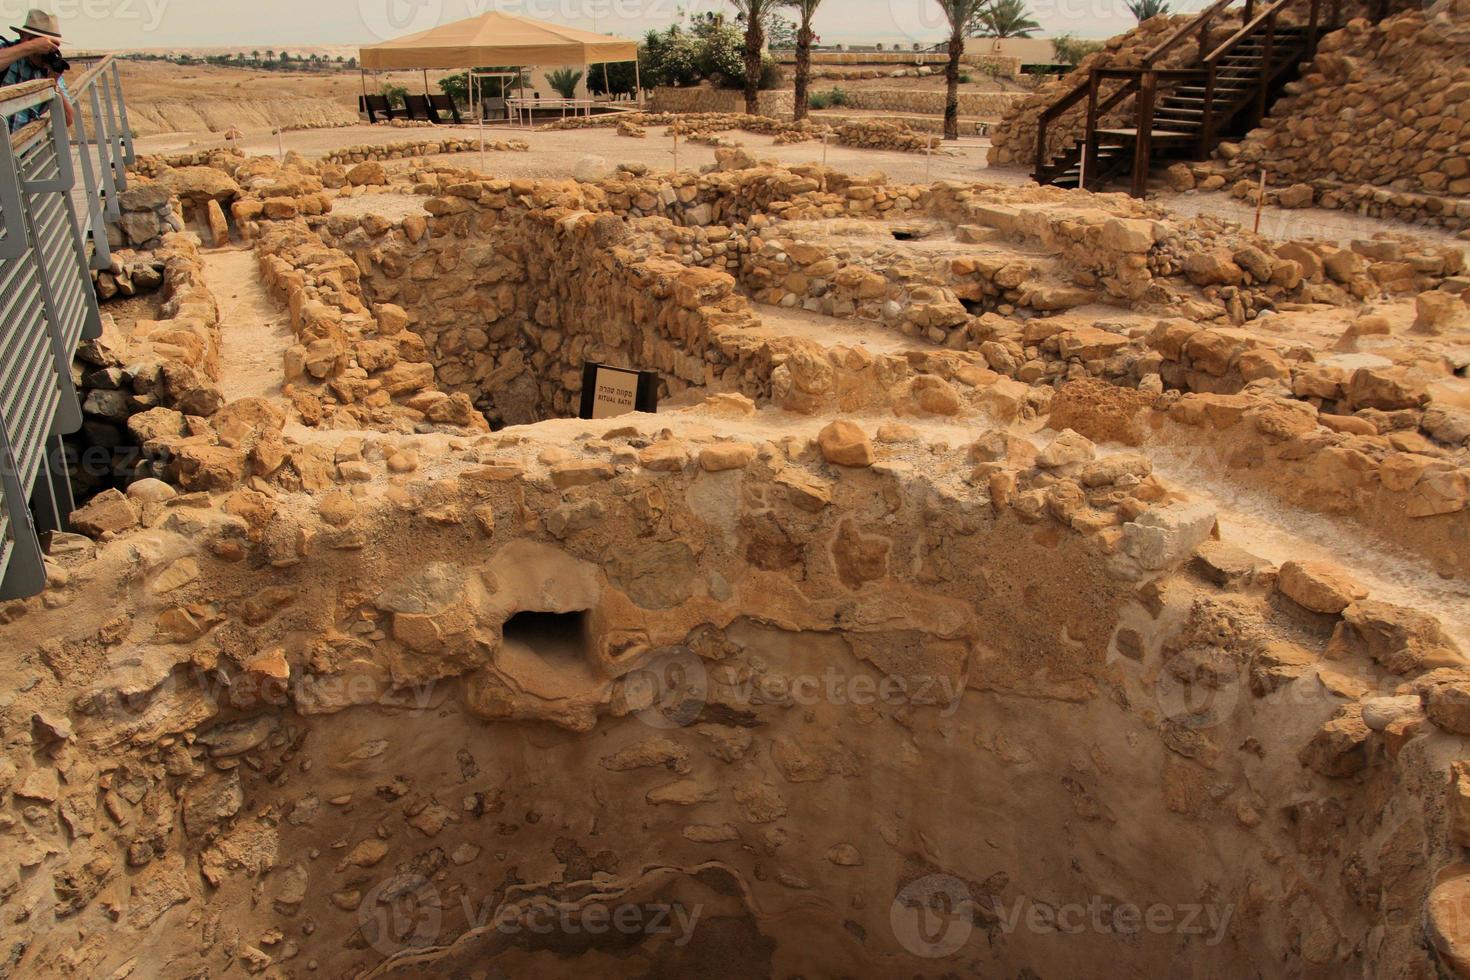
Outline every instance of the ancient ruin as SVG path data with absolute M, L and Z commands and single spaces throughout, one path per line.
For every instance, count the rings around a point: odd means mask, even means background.
M 763 157 L 764 146 L 819 142 L 812 126 L 726 115 L 644 115 L 604 125 L 768 142 L 715 148 L 712 164 L 676 171 L 583 158 L 576 178 L 501 177 L 502 163 L 536 155 L 540 132 L 491 142 L 402 132 L 309 155 L 217 147 L 138 157 L 112 226 L 112 263 L 95 274 L 104 328 L 79 346 L 73 375 L 83 407 L 70 529 L 46 534 L 45 591 L 0 605 L 4 665 L 6 977 L 971 977 L 1150 976 L 1470 976 L 1470 592 L 1470 274 L 1453 207 L 1414 227 L 1379 221 L 1359 237 L 1279 234 L 1125 195 L 989 180 L 915 182 Z M 1160 185 L 1218 177 L 1222 195 L 1267 155 L 1283 173 L 1269 212 L 1290 184 L 1314 181 L 1303 207 L 1373 174 L 1302 144 L 1334 111 L 1303 91 L 1304 121 L 1273 121 L 1225 155 L 1158 174 Z M 1459 54 L 1434 127 L 1459 139 L 1397 192 L 1466 198 L 1470 62 Z M 580 418 L 588 362 L 657 373 L 659 411 Z M 1400 51 L 1433 16 L 1418 10 L 1326 37 L 1323 77 L 1350 70 L 1345 45 Z M 869 125 L 849 135 L 892 161 L 933 146 L 927 136 Z

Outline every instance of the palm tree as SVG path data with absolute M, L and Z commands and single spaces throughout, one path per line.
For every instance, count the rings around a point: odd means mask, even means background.
M 583 76 L 583 71 L 567 68 L 559 68 L 545 75 L 546 83 L 565 99 L 575 99 L 577 86 Z
M 259 50 L 252 50 L 252 62 L 258 66 L 260 61 L 260 54 L 261 54 Z
M 946 97 L 943 128 L 943 135 L 946 140 L 958 139 L 958 90 L 961 60 L 964 52 L 965 38 L 970 25 L 978 21 L 991 7 L 995 0 L 937 0 L 950 26 L 950 33 L 948 41 L 948 60 L 945 71 L 946 83 Z
M 1137 19 L 1141 23 L 1156 16 L 1171 13 L 1170 3 L 1165 0 L 1126 0 L 1126 5 L 1130 11 Z
M 1040 29 L 1041 25 L 1030 17 L 1025 0 L 995 0 L 994 4 L 988 9 L 981 12 L 971 27 L 972 36 L 991 38 L 1029 37 L 1032 33 Z
M 749 115 L 759 115 L 759 89 L 762 66 L 762 53 L 765 45 L 764 26 L 766 19 L 782 1 L 780 0 L 730 0 L 738 12 L 738 16 L 745 20 L 745 42 L 743 51 L 745 112 Z
M 785 0 L 791 6 L 797 8 L 799 15 L 799 21 L 796 37 L 795 70 L 794 120 L 800 121 L 808 117 L 809 103 L 809 81 L 812 44 L 816 38 L 812 30 L 812 20 L 821 0 Z

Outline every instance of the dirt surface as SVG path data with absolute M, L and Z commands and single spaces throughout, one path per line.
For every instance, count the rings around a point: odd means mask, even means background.
M 357 118 L 357 97 L 363 90 L 363 79 L 358 71 L 288 72 L 208 66 L 184 66 L 164 62 L 124 61 L 121 78 L 127 95 L 130 123 L 139 135 L 199 131 L 222 133 L 233 126 L 247 133 L 268 133 L 275 127 L 327 126 L 348 124 Z M 390 83 L 417 92 L 424 88 L 424 75 L 419 72 L 392 72 L 369 77 L 368 89 L 373 92 Z M 430 91 L 439 92 L 437 81 L 447 72 L 429 72 Z
M 487 151 L 484 171 L 506 177 L 569 177 L 582 156 L 599 155 L 614 163 L 638 162 L 657 170 L 673 169 L 673 140 L 652 129 L 645 139 L 624 138 L 605 130 L 544 132 L 499 125 L 485 130 L 487 140 L 524 139 L 531 143 L 530 153 Z M 828 145 L 825 158 L 829 166 L 860 174 L 882 171 L 892 179 L 905 182 L 923 181 L 926 175 L 935 180 L 995 179 L 1007 183 L 1025 183 L 1029 178 L 1018 172 L 989 171 L 984 174 L 986 141 L 968 137 L 952 143 L 926 163 L 925 155 L 844 147 Z M 314 159 L 341 147 L 359 144 L 388 144 L 433 136 L 472 138 L 478 133 L 471 127 L 441 127 L 430 129 L 365 126 L 283 133 L 279 136 L 252 133 L 236 144 L 248 154 L 276 154 L 282 146 Z M 777 147 L 771 137 L 740 132 L 735 138 L 759 157 L 787 163 L 821 163 L 824 149 L 818 141 Z M 137 142 L 140 153 L 167 153 L 226 144 L 216 136 L 200 134 L 143 137 Z M 714 162 L 714 147 L 679 141 L 679 169 L 694 170 Z M 471 153 L 431 158 L 432 162 L 479 168 L 479 154 Z
M 1363 216 L 1350 212 L 1313 208 L 1290 210 L 1268 207 L 1262 211 L 1260 233 L 1270 238 L 1285 239 L 1312 237 L 1334 242 L 1345 242 L 1355 239 L 1370 238 L 1376 233 L 1387 231 L 1410 233 L 1427 240 L 1450 244 L 1457 241 L 1453 234 L 1443 229 L 1408 225 L 1404 223 Z M 1155 199 L 1181 215 L 1209 215 L 1238 222 L 1248 229 L 1254 227 L 1255 207 L 1221 192 L 1205 192 L 1159 193 Z
M 229 401 L 252 396 L 273 397 L 280 395 L 284 352 L 294 341 L 283 310 L 268 296 L 257 272 L 257 261 L 251 249 L 224 248 L 208 250 L 203 255 L 204 266 L 212 289 L 220 299 L 221 323 L 221 390 Z

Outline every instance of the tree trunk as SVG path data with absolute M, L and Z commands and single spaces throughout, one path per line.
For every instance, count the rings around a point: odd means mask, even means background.
M 795 59 L 795 69 L 794 120 L 799 122 L 809 116 L 809 80 L 811 57 L 811 48 L 814 36 L 809 24 L 803 24 L 798 31 Z
M 746 115 L 759 115 L 759 86 L 762 62 L 761 53 L 764 43 L 763 28 L 758 18 L 752 18 L 745 35 L 744 59 L 744 94 Z
M 958 89 L 961 59 L 964 49 L 964 24 L 960 23 L 953 26 L 948 46 L 948 60 L 945 71 L 946 83 L 946 96 L 943 127 L 943 135 L 946 140 L 958 140 Z

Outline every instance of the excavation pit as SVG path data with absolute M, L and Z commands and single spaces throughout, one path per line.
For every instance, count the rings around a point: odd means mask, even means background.
M 1409 330 L 1415 293 L 1379 297 L 1393 343 L 1339 375 L 1332 350 L 1369 280 L 1341 283 L 1245 233 L 1182 221 L 1146 204 L 972 185 L 904 186 L 803 168 L 520 182 L 412 162 L 326 213 L 238 221 L 291 333 L 280 361 L 285 385 L 197 414 L 168 401 L 131 419 L 158 480 L 91 503 L 51 557 L 60 574 L 46 596 L 0 609 L 0 641 L 20 654 L 8 717 L 19 737 L 8 785 L 21 868 L 8 901 L 48 925 L 20 955 L 22 968 L 169 977 L 230 970 L 372 977 L 498 972 L 508 976 L 1073 976 L 1115 961 L 1137 975 L 1426 975 L 1449 955 L 1465 806 L 1459 744 L 1470 683 L 1455 637 L 1467 518 L 1451 504 L 1466 462 L 1442 378 L 1420 378 L 1437 343 Z M 593 421 L 573 418 L 587 361 L 658 372 L 662 410 Z M 169 256 L 181 294 L 167 333 L 208 309 L 186 247 Z M 1393 270 L 1428 290 L 1454 274 L 1453 260 L 1427 247 Z M 1340 557 L 1335 542 L 1394 540 L 1396 563 Z M 1252 550 L 1263 512 L 1274 518 L 1271 556 Z M 1438 593 L 1411 585 L 1432 564 L 1445 571 Z

